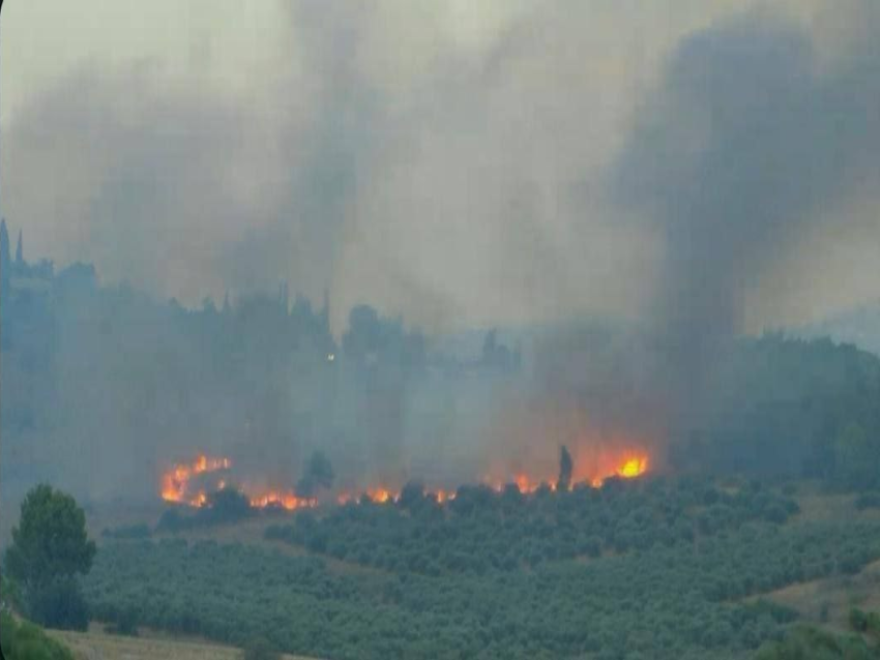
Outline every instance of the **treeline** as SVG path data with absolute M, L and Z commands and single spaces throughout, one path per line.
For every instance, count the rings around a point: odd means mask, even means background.
M 269 466 L 281 475 L 296 473 L 311 450 L 351 444 L 353 429 L 376 427 L 372 435 L 399 439 L 401 429 L 383 423 L 381 418 L 359 416 L 374 384 L 366 376 L 358 382 L 352 374 L 379 369 L 384 391 L 403 390 L 403 383 L 426 364 L 427 350 L 423 335 L 365 305 L 354 308 L 340 346 L 331 335 L 327 308 L 315 309 L 307 298 L 288 299 L 284 289 L 277 295 L 251 294 L 217 306 L 208 299 L 200 309 L 187 309 L 173 301 L 161 303 L 127 286 L 101 287 L 92 267 L 78 264 L 46 278 L 17 278 L 2 303 L 3 393 L 0 415 L 4 440 L 3 482 L 5 491 L 19 497 L 37 481 L 51 481 L 84 496 L 105 497 L 122 493 L 142 499 L 155 496 L 155 478 L 169 460 L 189 459 L 196 450 L 247 456 L 257 470 Z M 208 439 L 196 447 L 192 438 Z
M 337 507 L 320 516 L 310 511 L 299 512 L 292 525 L 267 527 L 266 538 L 298 545 L 310 551 L 354 563 L 394 571 L 407 571 L 436 576 L 448 572 L 482 574 L 490 570 L 513 571 L 559 560 L 594 559 L 603 555 L 686 544 L 736 529 L 749 522 L 785 523 L 799 508 L 794 500 L 751 480 L 724 489 L 709 479 L 695 477 L 680 479 L 608 480 L 601 489 L 581 485 L 570 492 L 542 488 L 532 495 L 523 495 L 513 483 L 499 493 L 486 486 L 462 486 L 453 500 L 441 505 L 418 484 L 408 484 L 397 503 L 376 504 L 368 502 Z
M 296 479 L 311 451 L 324 449 L 340 475 L 408 475 L 415 465 L 430 466 L 469 451 L 462 464 L 485 462 L 495 420 L 510 411 L 494 404 L 503 399 L 526 409 L 535 401 L 570 402 L 587 420 L 613 410 L 609 423 L 641 422 L 666 381 L 665 356 L 650 338 L 620 329 L 577 328 L 565 342 L 551 332 L 527 362 L 537 364 L 534 372 L 493 332 L 486 333 L 479 359 L 458 371 L 439 355 L 434 375 L 425 336 L 365 304 L 352 309 L 339 343 L 330 333 L 327 305 L 317 309 L 305 298 L 290 300 L 284 287 L 276 294 L 253 294 L 217 305 L 209 299 L 198 309 L 186 309 L 174 301 L 158 302 L 126 286 L 100 287 L 93 267 L 77 264 L 56 274 L 50 267 L 21 267 L 21 275 L 10 283 L 3 307 L 3 395 L 0 406 L 4 442 L 3 489 L 23 492 L 42 479 L 95 499 L 124 494 L 141 499 L 154 498 L 156 478 L 169 461 L 190 459 L 197 450 L 231 455 L 239 467 L 281 484 Z M 880 491 L 880 359 L 855 347 L 769 335 L 720 347 L 702 385 L 668 429 L 669 462 L 677 471 L 819 478 L 836 488 Z M 492 445 L 505 459 L 503 441 Z M 471 367 L 484 377 L 471 379 Z
M 850 345 L 835 345 L 829 340 L 804 341 L 770 334 L 760 339 L 736 341 L 719 359 L 696 414 L 700 421 L 682 425 L 671 452 L 671 462 L 677 469 L 716 473 L 744 473 L 764 477 L 786 476 L 820 478 L 832 487 L 865 491 L 880 487 L 880 358 Z
M 203 451 L 232 456 L 237 466 L 283 484 L 299 473 L 312 450 L 324 449 L 341 472 L 350 475 L 372 470 L 402 471 L 401 451 L 408 428 L 430 426 L 430 437 L 453 436 L 455 426 L 435 424 L 456 391 L 451 380 L 435 380 L 420 398 L 424 419 L 414 416 L 411 405 L 429 363 L 429 349 L 423 333 L 364 304 L 351 309 L 339 342 L 330 332 L 328 301 L 318 308 L 303 296 L 290 299 L 285 286 L 276 294 L 252 293 L 218 304 L 207 298 L 201 307 L 189 310 L 173 300 L 162 303 L 126 285 L 102 287 L 92 266 L 76 264 L 56 274 L 50 266 L 36 270 L 23 265 L 8 283 L 2 313 L 3 388 L 0 415 L 4 440 L 3 489 L 15 499 L 40 480 L 66 487 L 84 500 L 125 496 L 143 500 L 155 496 L 155 478 L 171 463 Z M 515 369 L 519 358 L 492 333 L 488 333 L 478 371 L 483 375 Z

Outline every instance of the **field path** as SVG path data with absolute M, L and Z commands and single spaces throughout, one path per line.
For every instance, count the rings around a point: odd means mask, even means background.
M 67 645 L 80 660 L 238 660 L 242 655 L 241 650 L 233 647 L 216 645 L 207 642 L 181 641 L 145 637 L 137 638 L 112 635 L 96 632 L 82 633 L 63 631 L 47 631 L 49 635 Z M 283 655 L 284 660 L 316 660 L 297 656 Z

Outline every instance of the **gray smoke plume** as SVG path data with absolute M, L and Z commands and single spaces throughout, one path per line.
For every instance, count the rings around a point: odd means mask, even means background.
M 658 232 L 665 245 L 664 267 L 648 317 L 672 357 L 675 374 L 691 395 L 699 390 L 700 380 L 719 344 L 742 330 L 744 296 L 760 285 L 773 263 L 797 249 L 814 228 L 845 222 L 834 214 L 848 197 L 878 183 L 880 156 L 880 58 L 875 41 L 854 44 L 850 52 L 831 64 L 821 63 L 809 37 L 789 25 L 757 14 L 695 34 L 683 42 L 671 58 L 659 89 L 650 97 L 617 167 L 614 191 L 621 204 Z M 861 18 L 876 27 L 878 11 L 867 4 Z
M 646 63 L 670 44 L 648 44 L 668 11 L 564 0 L 536 5 L 478 48 L 462 48 L 414 3 L 335 3 L 302 0 L 290 4 L 280 65 L 245 93 L 229 92 L 197 77 L 177 85 L 145 69 L 108 70 L 92 64 L 33 97 L 4 133 L 4 202 L 13 226 L 24 225 L 27 245 L 53 242 L 57 261 L 93 260 L 105 284 L 127 279 L 159 299 L 175 295 L 196 306 L 204 294 L 275 289 L 281 279 L 315 300 L 330 285 L 335 335 L 342 335 L 351 304 L 364 302 L 430 330 L 520 322 L 566 326 L 541 333 L 521 375 L 482 375 L 464 368 L 404 383 L 388 372 L 362 397 L 353 382 L 321 362 L 314 374 L 274 361 L 270 303 L 242 317 L 258 331 L 227 325 L 229 336 L 204 338 L 175 324 L 188 315 L 121 290 L 116 301 L 58 311 L 76 325 L 60 338 L 58 405 L 42 404 L 59 419 L 48 456 L 63 461 L 69 479 L 93 486 L 96 464 L 113 478 L 97 497 L 144 476 L 144 493 L 153 496 L 152 466 L 199 450 L 254 455 L 255 472 L 269 465 L 296 479 L 303 456 L 316 447 L 331 453 L 341 478 L 368 470 L 397 483 L 411 476 L 448 484 L 475 478 L 495 460 L 547 460 L 547 476 L 555 475 L 560 443 L 578 453 L 579 441 L 661 437 L 670 417 L 691 407 L 719 346 L 742 330 L 744 298 L 764 288 L 774 265 L 798 252 L 812 233 L 846 222 L 834 213 L 877 182 L 880 165 L 878 14 L 877 4 L 848 2 L 847 32 L 831 58 L 823 57 L 814 38 L 795 24 L 757 13 L 718 24 L 706 1 L 677 5 L 671 37 L 697 29 L 675 45 L 652 92 L 640 94 L 654 72 Z M 226 356 L 239 337 L 249 337 L 245 374 L 216 374 L 196 359 L 206 346 Z M 584 311 L 641 318 L 648 332 L 584 326 L 570 320 Z M 619 37 L 641 10 L 657 12 L 630 44 Z M 605 187 L 609 154 L 619 154 Z

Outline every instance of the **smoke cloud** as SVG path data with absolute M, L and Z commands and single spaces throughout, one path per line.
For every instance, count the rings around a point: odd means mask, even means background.
M 670 58 L 658 89 L 651 95 L 619 160 L 614 185 L 616 198 L 662 239 L 666 250 L 648 318 L 669 349 L 689 397 L 700 391 L 702 375 L 722 342 L 743 331 L 747 296 L 760 288 L 775 265 L 798 253 L 816 231 L 832 228 L 840 235 L 855 228 L 845 204 L 876 186 L 880 172 L 880 116 L 872 110 L 880 104 L 880 59 L 875 40 L 855 41 L 831 63 L 822 62 L 810 37 L 781 19 L 753 13 L 686 38 Z M 865 4 L 857 14 L 865 24 L 879 26 L 877 7 Z
M 104 282 L 128 281 L 158 297 L 200 305 L 202 296 L 275 290 L 281 280 L 315 300 L 330 289 L 333 333 L 341 335 L 351 305 L 366 301 L 430 332 L 495 324 L 553 325 L 525 345 L 527 366 L 517 378 L 432 375 L 415 384 L 384 372 L 376 383 L 353 384 L 321 364 L 292 384 L 289 369 L 273 364 L 272 340 L 237 326 L 210 349 L 227 356 L 236 336 L 248 337 L 232 377 L 211 372 L 212 359 L 185 361 L 204 349 L 193 333 L 159 332 L 173 312 L 128 296 L 99 310 L 108 325 L 119 317 L 129 337 L 82 385 L 83 354 L 102 360 L 105 339 L 80 311 L 62 357 L 75 362 L 58 391 L 65 443 L 85 482 L 95 461 L 127 463 L 116 481 L 124 483 L 185 447 L 251 457 L 256 472 L 270 463 L 293 475 L 309 449 L 329 446 L 341 477 L 368 470 L 397 484 L 412 476 L 448 483 L 491 468 L 497 455 L 524 465 L 544 461 L 551 476 L 562 443 L 583 455 L 591 445 L 657 442 L 674 414 L 686 413 L 711 367 L 710 357 L 724 341 L 747 329 L 751 308 L 764 309 L 757 325 L 774 321 L 775 304 L 816 290 L 810 279 L 855 271 L 868 281 L 880 266 L 815 252 L 815 235 L 834 236 L 820 245 L 846 245 L 857 229 L 877 239 L 876 215 L 853 213 L 853 207 L 875 209 L 880 156 L 879 10 L 870 2 L 837 3 L 827 28 L 806 29 L 800 8 L 738 14 L 740 2 L 682 2 L 672 11 L 655 3 L 523 2 L 505 20 L 469 39 L 449 28 L 448 14 L 411 3 L 336 3 L 302 0 L 283 5 L 284 46 L 273 70 L 261 71 L 245 92 L 221 87 L 209 76 L 171 81 L 146 64 L 115 69 L 89 64 L 35 96 L 4 129 L 4 211 L 13 226 L 23 226 L 30 256 L 44 250 L 60 261 L 93 260 Z M 580 315 L 624 317 L 637 329 L 581 324 Z M 847 295 L 824 288 L 816 309 Z M 103 451 L 107 428 L 116 436 L 110 452 Z

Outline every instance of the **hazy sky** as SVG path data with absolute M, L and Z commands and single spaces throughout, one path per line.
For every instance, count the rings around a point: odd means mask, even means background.
M 878 24 L 870 0 L 783 0 L 752 5 L 741 0 L 547 0 L 346 1 L 126 0 L 7 0 L 2 17 L 2 207 L 14 230 L 24 227 L 28 255 L 51 257 L 61 266 L 75 260 L 94 261 L 105 283 L 125 279 L 155 294 L 198 305 L 203 295 L 275 286 L 283 280 L 314 298 L 329 286 L 336 326 L 353 302 L 368 301 L 431 328 L 555 318 L 582 311 L 637 315 L 656 294 L 654 283 L 671 251 L 656 223 L 632 221 L 649 210 L 621 205 L 607 183 L 633 148 L 633 137 L 668 95 L 670 65 L 696 35 L 714 39 L 729 23 L 778 24 L 808 45 L 810 89 L 831 90 L 844 71 L 855 89 L 864 89 L 859 77 L 876 64 L 876 49 L 865 48 Z M 827 221 L 811 223 L 777 244 L 755 280 L 744 284 L 742 323 L 751 330 L 767 324 L 813 320 L 828 312 L 880 296 L 880 209 L 870 185 L 844 187 L 829 208 L 816 209 Z M 698 149 L 713 123 L 677 121 L 663 128 L 676 133 L 675 149 Z M 877 162 L 854 159 L 855 180 L 875 181 Z M 742 95 L 753 95 L 746 75 Z M 718 56 L 719 76 L 729 60 Z

